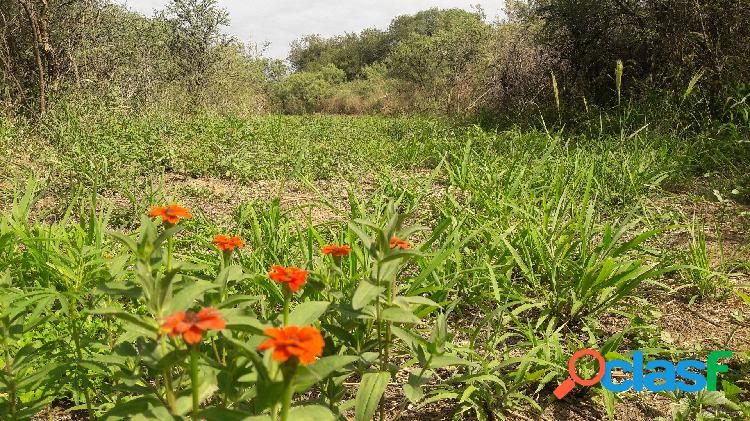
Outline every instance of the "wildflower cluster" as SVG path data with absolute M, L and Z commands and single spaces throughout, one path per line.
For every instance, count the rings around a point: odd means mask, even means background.
M 333 420 L 342 416 L 348 384 L 359 381 L 353 407 L 359 420 L 372 420 L 388 382 L 398 369 L 395 363 L 409 358 L 394 359 L 394 333 L 402 334 L 421 321 L 417 315 L 440 307 L 424 296 L 399 296 L 398 279 L 409 259 L 417 255 L 405 239 L 412 231 L 399 231 L 399 218 L 388 222 L 388 231 L 369 236 L 364 233 L 376 224 L 349 228 L 360 240 L 325 244 L 294 265 L 294 254 L 259 256 L 256 243 L 250 253 L 241 235 L 224 233 L 205 239 L 214 251 L 205 256 L 194 256 L 191 262 L 182 261 L 175 245 L 186 242 L 181 235 L 193 225 L 184 223 L 193 217 L 191 211 L 177 204 L 153 207 L 142 220 L 139 236 L 111 233 L 128 251 L 96 276 L 107 276 L 101 283 L 101 305 L 86 309 L 90 302 L 72 295 L 65 296 L 66 311 L 86 310 L 85 315 L 72 316 L 75 364 L 60 367 L 61 373 L 72 369 L 78 408 L 85 407 L 90 419 L 192 419 L 197 420 L 254 419 L 288 420 L 297 419 Z M 111 353 L 91 360 L 79 327 L 89 315 L 99 315 L 108 328 L 109 342 L 98 347 Z M 423 367 L 415 391 L 434 373 L 424 355 L 443 355 L 441 322 L 436 326 L 435 343 L 409 352 Z M 86 379 L 96 369 L 98 373 L 113 373 L 104 387 L 114 391 L 107 403 L 99 403 L 95 384 Z M 3 313 L 2 306 L 14 298 L 0 299 L 0 332 L 22 332 L 35 321 L 6 329 L 5 314 L 24 315 L 28 310 Z M 5 372 L 10 366 L 5 358 L 0 384 L 20 384 Z M 7 412 L 18 414 L 14 406 L 2 406 L 4 395 L 0 391 L 0 419 Z M 320 398 L 309 400 L 304 392 L 316 386 Z M 12 390 L 9 399 L 18 406 L 21 398 Z M 49 299 L 43 293 L 25 305 Z M 23 419 L 11 414 L 9 420 Z

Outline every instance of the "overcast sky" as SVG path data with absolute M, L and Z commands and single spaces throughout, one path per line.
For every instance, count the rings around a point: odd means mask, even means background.
M 504 0 L 315 0 L 218 0 L 219 5 L 228 11 L 232 22 L 227 32 L 245 42 L 270 43 L 265 55 L 276 58 L 286 58 L 290 42 L 307 34 L 318 34 L 326 36 L 337 35 L 346 32 L 357 32 L 370 27 L 385 29 L 393 17 L 404 14 L 409 14 L 432 7 L 447 8 L 459 7 L 470 11 L 472 5 L 480 4 L 490 20 L 500 14 Z M 156 10 L 161 9 L 168 0 L 117 0 L 148 16 Z

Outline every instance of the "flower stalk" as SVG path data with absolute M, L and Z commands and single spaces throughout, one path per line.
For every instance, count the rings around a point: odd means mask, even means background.
M 283 288 L 284 299 L 283 308 L 283 325 L 284 327 L 288 326 L 289 310 L 291 300 L 293 292 L 291 290 L 286 284 Z
M 296 358 L 292 358 L 282 365 L 281 369 L 283 377 L 284 386 L 282 395 L 281 406 L 279 416 L 280 421 L 288 421 L 289 414 L 294 393 L 294 378 L 296 373 L 299 360 Z
M 192 411 L 191 415 L 194 420 L 198 420 L 198 413 L 200 409 L 199 388 L 199 368 L 198 370 L 199 354 L 198 346 L 197 344 L 190 347 L 190 368 L 191 382 L 192 404 Z
M 174 415 L 176 414 L 176 401 L 173 390 L 171 374 L 169 367 L 168 367 L 163 370 L 162 374 L 164 379 L 165 394 L 168 406 L 171 414 Z M 165 357 L 168 352 L 166 343 L 166 339 L 162 336 L 161 341 L 160 339 L 161 345 L 162 353 Z

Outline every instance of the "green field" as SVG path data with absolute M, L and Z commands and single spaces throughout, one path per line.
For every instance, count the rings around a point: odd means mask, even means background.
M 316 326 L 326 340 L 323 359 L 296 372 L 293 419 L 324 419 L 330 416 L 367 419 L 382 410 L 388 419 L 574 419 L 582 406 L 601 419 L 681 419 L 679 413 L 742 419 L 750 417 L 747 351 L 750 347 L 750 329 L 742 286 L 750 283 L 748 144 L 730 133 L 713 136 L 651 129 L 635 123 L 622 123 L 618 135 L 595 129 L 495 130 L 418 117 L 264 116 L 248 118 L 100 115 L 71 112 L 43 125 L 6 121 L 0 124 L 2 216 L 0 220 L 0 325 L 4 372 L 0 375 L 0 413 L 9 419 L 52 418 L 67 408 L 80 418 L 133 419 L 196 417 L 190 396 L 198 392 L 200 418 L 224 420 L 275 414 L 275 400 L 287 386 L 278 364 L 255 349 L 265 337 L 262 328 L 281 324 L 286 291 L 266 276 L 272 265 L 297 266 L 310 272 L 307 282 L 291 301 L 291 320 Z M 599 387 L 579 388 L 563 402 L 552 398 L 552 390 L 567 377 L 567 360 L 573 352 L 586 346 L 614 356 L 641 349 L 652 359 L 704 358 L 711 349 L 735 350 L 720 391 L 691 394 L 612 394 Z M 191 346 L 159 334 L 159 324 L 174 311 L 210 306 L 219 308 L 227 322 L 226 330 L 205 335 L 201 345 Z M 187 207 L 194 217 L 169 230 L 145 216 L 152 207 L 173 203 Z M 210 242 L 215 234 L 239 235 L 246 243 L 237 253 L 222 256 Z M 319 253 L 325 244 L 348 244 L 354 252 L 338 261 Z M 392 235 L 410 241 L 410 251 L 387 247 Z

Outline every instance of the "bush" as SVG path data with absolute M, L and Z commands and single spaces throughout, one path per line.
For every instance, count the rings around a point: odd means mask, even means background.
M 282 112 L 294 114 L 300 114 L 316 112 L 321 110 L 324 102 L 334 95 L 336 86 L 344 82 L 346 78 L 345 73 L 334 65 L 327 65 L 317 71 L 306 71 L 294 73 L 281 80 L 278 84 L 272 87 L 273 94 Z
M 726 89 L 732 90 L 740 83 L 747 81 L 747 69 L 750 64 L 750 29 L 746 23 L 750 20 L 750 8 L 746 1 L 722 0 L 648 0 L 644 1 L 598 0 L 541 0 L 528 2 L 531 6 L 526 17 L 541 18 L 545 25 L 540 41 L 559 52 L 571 69 L 571 83 L 599 101 L 611 100 L 613 62 L 621 59 L 628 69 L 624 86 L 638 86 L 644 91 L 657 87 L 683 92 L 693 77 L 702 73 L 706 99 L 714 110 L 719 112 L 727 94 Z

